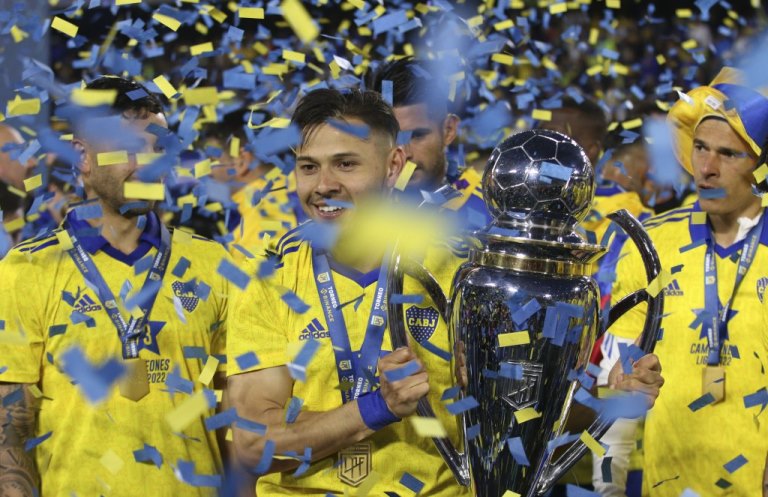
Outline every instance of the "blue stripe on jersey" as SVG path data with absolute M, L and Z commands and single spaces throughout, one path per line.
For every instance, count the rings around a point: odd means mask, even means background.
M 44 242 L 34 247 L 27 247 L 20 249 L 21 252 L 28 251 L 31 253 L 35 253 L 45 248 L 58 244 L 59 242 L 57 238 Z

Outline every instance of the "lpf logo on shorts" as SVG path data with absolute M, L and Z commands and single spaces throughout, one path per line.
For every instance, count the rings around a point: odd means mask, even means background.
M 768 277 L 763 277 L 759 279 L 758 279 L 756 287 L 758 297 L 760 302 L 763 303 L 764 295 L 766 287 L 768 287 Z
M 362 482 L 370 473 L 372 466 L 371 444 L 367 443 L 361 443 L 348 448 L 339 452 L 338 472 L 338 476 L 341 481 L 351 486 L 359 486 Z

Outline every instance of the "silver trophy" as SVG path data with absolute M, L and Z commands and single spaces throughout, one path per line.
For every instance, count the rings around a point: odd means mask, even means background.
M 408 345 L 402 304 L 393 302 L 392 295 L 402 293 L 404 274 L 416 279 L 425 288 L 448 324 L 451 343 L 465 343 L 467 383 L 461 395 L 474 397 L 480 406 L 462 414 L 461 432 L 465 447 L 461 454 L 448 439 L 433 439 L 438 449 L 461 485 L 471 485 L 476 496 L 501 497 L 507 489 L 526 497 L 541 496 L 589 450 L 580 440 L 561 450 L 549 450 L 548 443 L 563 432 L 579 383 L 574 372 L 585 369 L 599 329 L 606 328 L 633 306 L 646 301 L 649 307 L 640 345 L 645 353 L 651 353 L 658 337 L 663 305 L 663 291 L 653 298 L 643 289 L 624 298 L 600 319 L 598 286 L 592 278 L 595 263 L 605 250 L 601 246 L 587 243 L 576 229 L 589 210 L 595 187 L 594 170 L 582 149 L 571 138 L 553 131 L 535 130 L 517 133 L 500 143 L 490 156 L 483 178 L 484 196 L 495 221 L 475 235 L 481 242 L 455 276 L 450 301 L 430 273 L 419 264 L 395 252 L 392 259 L 387 297 L 392 347 Z M 624 210 L 609 215 L 639 247 L 649 283 L 661 272 L 659 258 L 641 224 Z M 601 437 L 611 424 L 598 416 L 588 431 L 595 438 Z M 529 464 L 519 463 L 508 446 L 508 440 L 521 445 Z M 519 423 L 515 413 L 531 407 L 541 416 Z M 418 406 L 418 415 L 432 417 L 435 413 L 425 398 Z

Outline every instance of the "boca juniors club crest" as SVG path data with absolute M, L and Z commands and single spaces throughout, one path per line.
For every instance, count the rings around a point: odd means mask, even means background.
M 430 307 L 425 308 L 412 306 L 406 310 L 405 317 L 406 324 L 411 334 L 416 341 L 421 344 L 428 341 L 435 331 L 439 320 L 439 314 L 436 308 Z
M 339 452 L 338 472 L 338 476 L 341 481 L 351 486 L 358 487 L 369 474 L 372 466 L 371 444 L 367 443 L 361 443 L 353 446 Z
M 761 303 L 763 303 L 766 287 L 768 287 L 768 277 L 761 277 L 757 282 L 756 288 L 758 297 Z
M 511 364 L 522 369 L 522 379 L 511 379 L 500 376 L 497 380 L 497 387 L 502 394 L 501 398 L 515 410 L 519 410 L 533 406 L 539 401 L 540 390 L 543 368 L 542 364 L 524 361 L 507 361 Z
M 196 308 L 199 302 L 199 297 L 196 296 L 195 289 L 197 285 L 195 279 L 188 282 L 174 281 L 172 284 L 172 289 L 174 294 L 180 301 L 183 308 L 188 312 L 193 312 Z

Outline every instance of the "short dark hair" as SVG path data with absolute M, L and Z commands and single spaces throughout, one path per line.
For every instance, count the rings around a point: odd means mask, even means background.
M 345 120 L 349 118 L 355 118 L 360 120 L 372 129 L 384 133 L 396 143 L 399 126 L 392 109 L 377 92 L 354 89 L 340 91 L 335 89 L 317 89 L 306 94 L 297 105 L 291 121 L 300 128 L 304 140 L 319 126 L 331 120 Z
M 426 104 L 431 119 L 442 120 L 448 112 L 448 93 L 446 81 L 438 77 L 438 73 L 431 63 L 410 57 L 406 57 L 396 60 L 382 63 L 376 70 L 369 73 L 367 79 L 367 88 L 382 93 L 382 81 L 392 81 L 392 105 L 396 107 L 419 104 Z
M 111 108 L 123 115 L 127 113 L 133 113 L 142 118 L 149 114 L 164 113 L 163 106 L 158 97 L 153 94 L 142 85 L 134 81 L 119 77 L 109 76 L 102 76 L 92 81 L 86 85 L 86 89 L 101 90 L 116 90 L 117 95 L 111 106 Z
M 560 109 L 576 111 L 580 114 L 579 125 L 585 127 L 590 134 L 602 143 L 605 139 L 607 132 L 608 124 L 605 112 L 597 103 L 590 99 L 585 97 L 578 101 L 570 97 L 564 97 Z

